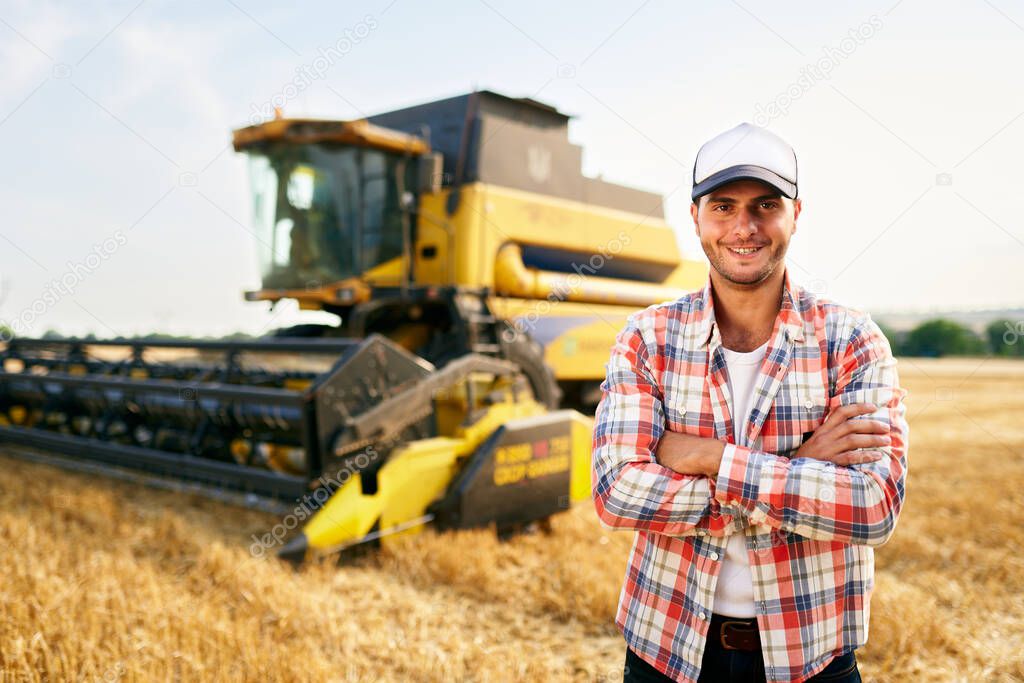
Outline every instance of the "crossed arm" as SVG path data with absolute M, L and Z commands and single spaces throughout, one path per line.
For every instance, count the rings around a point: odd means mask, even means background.
M 640 331 L 632 317 L 625 329 L 617 336 L 607 368 L 606 378 L 601 387 L 604 393 L 595 415 L 592 481 L 595 505 L 602 524 L 609 528 L 632 529 L 677 536 L 701 533 L 725 536 L 734 522 L 732 515 L 722 513 L 720 503 L 713 498 L 712 481 L 705 476 L 676 472 L 657 460 L 656 451 L 665 431 L 663 398 L 651 367 L 652 360 Z
M 665 431 L 661 391 L 653 375 L 649 350 L 633 320 L 616 339 L 595 421 L 593 485 L 595 505 L 602 523 L 609 528 L 627 528 L 679 536 L 700 533 L 722 537 L 749 523 L 763 524 L 810 538 L 876 546 L 890 538 L 903 503 L 906 471 L 907 430 L 903 400 L 907 391 L 899 387 L 890 347 L 875 324 L 866 318 L 856 327 L 840 352 L 840 370 L 829 418 L 791 458 L 711 439 Z

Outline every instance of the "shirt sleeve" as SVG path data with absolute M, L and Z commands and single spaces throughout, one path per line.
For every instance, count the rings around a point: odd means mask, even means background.
M 845 467 L 810 458 L 789 459 L 777 455 L 730 444 L 726 445 L 717 478 L 716 497 L 721 503 L 736 505 L 747 511 L 750 523 L 763 524 L 812 539 L 875 546 L 885 543 L 892 535 L 904 500 L 907 469 L 908 426 L 905 417 L 905 390 L 899 386 L 896 364 L 888 342 L 876 324 L 867 316 L 853 331 L 840 360 L 839 378 L 829 404 L 830 410 L 852 403 L 871 403 L 878 407 L 877 412 L 862 417 L 888 423 L 891 444 L 883 448 L 872 448 L 885 454 L 882 460 Z
M 629 529 L 679 536 L 700 534 L 722 536 L 732 533 L 733 515 L 722 513 L 720 503 L 713 498 L 714 483 L 703 475 L 682 475 L 659 464 L 654 455 L 665 428 L 662 391 L 652 371 L 652 357 L 635 316 L 631 316 L 627 325 L 617 336 L 607 367 L 606 378 L 601 386 L 603 395 L 596 411 L 592 455 L 592 484 L 595 506 L 602 525 L 611 529 Z

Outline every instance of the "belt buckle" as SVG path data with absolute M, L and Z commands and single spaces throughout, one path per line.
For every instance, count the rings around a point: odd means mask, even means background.
M 751 627 L 746 621 L 730 620 L 726 620 L 721 623 L 720 627 L 719 640 L 724 650 L 740 650 L 747 651 L 751 648 L 744 648 L 737 645 L 733 645 L 729 643 L 726 631 L 727 627 L 732 626 L 741 627 L 738 629 L 752 633 L 756 627 Z

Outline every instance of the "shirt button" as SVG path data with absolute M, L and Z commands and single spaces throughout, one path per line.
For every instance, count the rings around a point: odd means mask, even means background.
M 680 415 L 685 415 L 687 411 L 685 406 L 684 406 L 679 409 Z
M 698 613 L 698 615 L 701 620 L 705 620 L 707 619 L 707 615 L 706 612 L 702 611 Z
M 806 400 L 804 404 L 805 408 L 809 410 L 813 408 L 814 404 L 812 400 L 808 399 L 809 400 Z
M 719 559 L 719 554 L 716 552 L 711 552 L 709 556 L 711 560 L 716 561 Z
M 759 608 L 762 613 L 766 613 L 767 612 L 766 607 L 766 603 L 762 600 L 759 604 Z

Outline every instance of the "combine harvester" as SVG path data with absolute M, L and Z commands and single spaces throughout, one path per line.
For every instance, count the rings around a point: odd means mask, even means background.
M 262 288 L 245 294 L 249 301 L 297 300 L 300 308 L 336 314 L 338 326 L 303 324 L 251 341 L 58 340 L 14 338 L 0 348 L 0 443 L 18 446 L 12 453 L 63 466 L 135 479 L 284 513 L 305 522 L 278 551 L 289 560 L 415 532 L 428 521 L 443 529 L 495 525 L 501 533 L 547 517 L 590 495 L 591 418 L 583 415 L 596 405 L 609 351 L 628 314 L 650 304 L 670 300 L 705 281 L 706 265 L 681 259 L 673 232 L 663 219 L 661 196 L 585 177 L 580 173 L 581 149 L 568 141 L 568 116 L 543 103 L 481 91 L 352 121 L 278 118 L 234 131 L 234 148 L 249 157 Z

